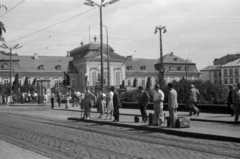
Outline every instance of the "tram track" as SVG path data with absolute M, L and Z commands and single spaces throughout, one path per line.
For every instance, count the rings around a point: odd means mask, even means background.
M 106 134 L 117 137 L 123 137 L 128 139 L 133 140 L 155 144 L 160 144 L 162 145 L 175 147 L 190 150 L 197 151 L 211 154 L 220 155 L 231 157 L 238 157 L 238 153 L 233 153 L 239 151 L 239 149 L 235 149 L 231 151 L 227 150 L 223 147 L 218 147 L 214 144 L 212 149 L 200 148 L 205 146 L 212 147 L 208 144 L 202 144 L 201 142 L 201 147 L 200 145 L 193 142 L 185 142 L 182 140 L 171 139 L 171 141 L 164 141 L 164 139 L 159 138 L 157 139 L 153 136 L 138 134 L 138 136 L 133 136 L 134 134 L 133 133 L 125 132 L 116 132 L 116 130 L 107 129 L 107 128 L 102 129 L 98 127 L 97 128 L 93 128 L 80 125 L 76 125 L 79 123 L 73 123 L 72 121 L 70 125 L 69 122 L 63 122 L 52 120 L 47 120 L 44 118 L 35 117 L 36 119 L 30 118 L 33 116 L 16 116 L 16 114 L 9 114 L 4 113 L 3 115 L 1 112 L 1 117 L 12 118 L 12 119 L 21 120 L 26 120 L 24 121 L 39 123 L 44 124 L 61 127 L 73 129 L 77 130 L 86 131 L 103 134 L 106 135 Z M 98 151 L 102 153 L 115 155 L 120 157 L 127 158 L 138 158 L 134 156 L 129 156 L 124 154 L 108 151 L 110 150 L 99 149 L 99 147 L 90 146 L 85 144 L 81 144 L 73 141 L 67 141 L 62 139 L 55 136 L 50 136 L 46 134 L 42 134 L 42 133 L 39 134 L 35 132 L 29 132 L 31 133 L 35 133 L 39 135 L 39 136 L 43 136 L 49 139 L 53 138 L 62 142 L 70 143 L 74 145 L 76 145 Z M 11 126 L 9 126 L 13 129 L 19 129 L 19 128 Z M 21 129 L 21 131 L 25 131 L 26 133 L 30 133 L 25 130 L 26 129 Z M 223 151 L 218 151 L 219 148 L 223 149 L 221 150 Z M 176 143 L 180 143 L 181 144 L 176 144 Z M 57 152 L 60 150 L 56 150 Z

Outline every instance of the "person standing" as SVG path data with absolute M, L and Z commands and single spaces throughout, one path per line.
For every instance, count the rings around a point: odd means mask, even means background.
M 155 89 L 153 99 L 154 107 L 154 111 L 153 126 L 164 126 L 163 108 L 164 94 L 160 89 L 160 85 L 159 84 L 155 84 L 154 91 Z
M 177 111 L 178 106 L 177 97 L 177 93 L 175 89 L 173 89 L 173 85 L 172 83 L 168 83 L 169 94 L 168 95 L 168 106 L 170 121 L 170 125 L 172 128 L 176 127 Z
M 147 113 L 146 111 L 148 103 L 150 99 L 148 92 L 144 91 L 142 86 L 139 86 L 138 89 L 139 89 L 138 102 L 140 110 L 142 117 L 142 122 L 146 123 L 147 121 Z
M 44 105 L 46 105 L 48 101 L 46 100 L 48 100 L 48 96 L 46 92 L 44 95 Z
M 190 95 L 189 99 L 190 101 L 190 105 L 189 116 L 192 116 L 192 112 L 196 113 L 198 117 L 200 113 L 200 111 L 197 107 L 198 101 L 200 97 L 200 93 L 199 93 L 198 89 L 195 88 L 194 85 L 189 86 L 191 87 L 190 91 Z
M 119 122 L 119 108 L 122 107 L 121 104 L 120 100 L 119 95 L 114 86 L 111 86 L 111 90 L 114 94 L 113 95 L 113 107 L 114 109 L 113 114 L 114 118 L 113 122 Z
M 88 86 L 86 89 L 84 101 L 84 117 L 82 118 L 89 119 L 90 119 L 90 113 L 91 109 L 90 111 L 91 107 L 90 109 L 91 105 L 91 100 L 94 100 L 95 102 L 95 97 L 96 99 L 95 95 L 90 92 Z
M 107 101 L 108 99 L 107 106 L 107 114 L 106 118 L 108 121 L 108 119 L 112 120 L 114 108 L 113 105 L 113 99 L 114 93 L 110 87 L 110 90 L 107 96 Z
M 98 111 L 100 114 L 99 118 L 103 118 L 104 111 L 105 105 L 106 103 L 104 99 L 106 95 L 100 91 L 99 92 L 97 100 L 97 107 Z
M 60 108 L 61 106 L 61 98 L 60 91 L 58 91 L 57 94 L 57 101 Z
M 234 112 L 230 107 L 233 103 L 232 93 L 233 95 L 232 91 L 233 93 L 233 86 L 231 85 L 229 85 L 229 90 L 227 103 L 228 105 L 229 114 L 230 112 L 231 116 L 234 116 Z
M 232 99 L 233 97 L 233 104 L 235 108 L 235 123 L 237 123 L 239 118 L 240 110 L 240 82 L 239 84 L 238 82 L 237 87 L 233 92 Z
M 51 101 L 51 109 L 55 108 L 54 107 L 54 93 L 52 92 L 50 97 Z

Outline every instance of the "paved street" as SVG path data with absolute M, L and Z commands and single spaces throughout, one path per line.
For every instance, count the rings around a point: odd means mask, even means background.
M 10 147 L 3 147 L 5 151 L 0 151 L 0 156 L 6 155 L 7 150 L 12 150 L 11 145 L 16 146 L 26 151 L 25 156 L 29 155 L 28 152 L 40 154 L 35 156 L 35 158 L 61 158 L 65 159 L 70 158 L 125 158 L 181 158 L 212 158 L 216 159 L 221 158 L 239 158 L 240 144 L 235 142 L 219 141 L 181 137 L 164 133 L 150 131 L 112 125 L 99 123 L 70 120 L 66 120 L 70 117 L 78 117 L 80 112 L 74 111 L 67 111 L 51 110 L 49 106 L 0 106 L 0 141 L 10 144 Z M 92 113 L 92 118 L 97 119 L 98 113 Z M 8 156 L 10 159 L 15 157 Z M 15 154 L 20 153 L 16 151 Z

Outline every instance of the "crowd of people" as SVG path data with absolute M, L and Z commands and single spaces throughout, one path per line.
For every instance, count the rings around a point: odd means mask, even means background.
M 20 103 L 22 104 L 27 103 L 36 103 L 38 99 L 38 96 L 36 92 L 32 92 L 28 91 L 30 92 L 26 92 L 16 93 L 15 92 L 9 93 L 4 93 L 0 94 L 0 104 L 5 105 Z

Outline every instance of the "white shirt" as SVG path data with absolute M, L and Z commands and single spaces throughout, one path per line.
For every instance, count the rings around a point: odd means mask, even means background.
M 80 97 L 81 93 L 80 92 L 76 92 L 76 96 L 79 97 Z
M 161 105 L 163 105 L 164 95 L 164 93 L 159 89 L 158 91 L 154 91 L 153 101 L 155 101 L 153 102 L 161 100 L 161 102 L 156 102 L 159 103 Z

